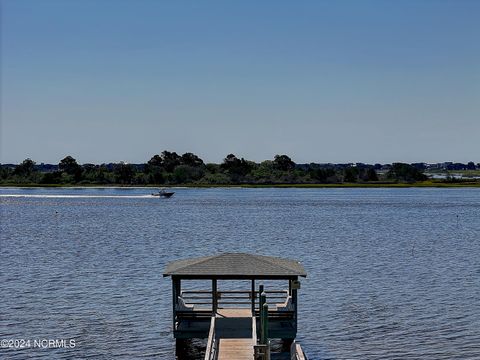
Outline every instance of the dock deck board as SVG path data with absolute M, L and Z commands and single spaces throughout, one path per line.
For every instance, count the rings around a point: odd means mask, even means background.
M 218 360 L 249 360 L 253 359 L 254 352 L 253 348 L 252 339 L 238 338 L 228 338 L 226 339 L 223 338 L 219 339 Z

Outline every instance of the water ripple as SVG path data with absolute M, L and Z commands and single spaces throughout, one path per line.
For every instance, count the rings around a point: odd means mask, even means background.
M 149 189 L 0 189 L 0 236 L 2 251 L 0 266 L 1 301 L 0 306 L 0 338 L 47 339 L 76 339 L 75 349 L 0 349 L 0 358 L 14 359 L 35 358 L 130 359 L 134 358 L 173 359 L 174 344 L 171 334 L 171 283 L 161 275 L 166 262 L 182 257 L 210 255 L 219 251 L 245 251 L 301 259 L 308 272 L 300 293 L 299 338 L 311 359 L 480 359 L 480 189 L 177 189 L 174 197 L 167 200 L 152 198 Z M 193 353 L 199 355 L 202 345 L 201 341 L 192 345 Z

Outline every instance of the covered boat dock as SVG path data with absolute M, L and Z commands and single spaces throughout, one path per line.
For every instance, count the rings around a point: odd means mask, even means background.
M 270 359 L 268 339 L 282 339 L 295 355 L 292 359 L 305 359 L 299 345 L 294 342 L 297 331 L 299 277 L 306 277 L 305 269 L 298 261 L 275 257 L 241 253 L 224 253 L 218 255 L 180 260 L 169 263 L 163 275 L 172 279 L 172 324 L 174 338 L 179 339 L 208 338 L 205 359 Z M 204 289 L 184 289 L 182 285 L 193 280 L 206 281 L 210 288 Z M 243 285 L 248 284 L 248 288 L 236 289 L 223 289 L 219 287 L 220 283 L 239 280 Z M 286 288 L 271 288 L 269 283 L 283 283 Z

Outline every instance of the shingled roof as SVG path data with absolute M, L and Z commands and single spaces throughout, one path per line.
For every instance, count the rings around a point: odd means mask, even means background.
M 298 261 L 282 258 L 241 253 L 223 253 L 218 255 L 186 259 L 170 262 L 167 266 L 163 276 L 176 276 L 206 278 L 217 277 L 259 278 L 276 278 L 302 276 L 306 277 L 306 271 Z

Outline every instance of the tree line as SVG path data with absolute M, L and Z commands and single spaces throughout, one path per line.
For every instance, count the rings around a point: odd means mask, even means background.
M 164 151 L 142 164 L 130 164 L 122 162 L 111 164 L 80 164 L 71 156 L 66 156 L 56 165 L 38 165 L 31 159 L 26 159 L 20 164 L 13 166 L 1 165 L 0 170 L 0 184 L 27 184 L 52 185 L 56 184 L 95 185 L 229 185 L 255 184 L 264 185 L 287 184 L 328 184 L 351 183 L 396 182 L 414 182 L 427 180 L 427 176 L 416 166 L 403 163 L 396 163 L 385 166 L 362 164 L 296 164 L 288 155 L 277 155 L 272 159 L 258 163 L 241 158 L 229 153 L 220 164 L 206 163 L 198 156 L 190 152 L 180 155 L 175 152 Z

